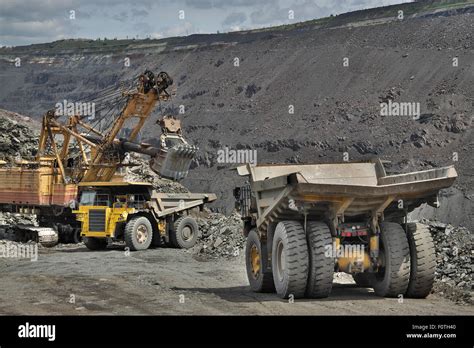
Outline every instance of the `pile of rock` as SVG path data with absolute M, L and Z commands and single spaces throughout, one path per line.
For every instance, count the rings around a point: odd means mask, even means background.
M 36 215 L 32 214 L 24 214 L 14 213 L 4 212 L 0 212 L 0 225 L 18 225 L 16 224 L 24 225 L 37 225 Z
M 36 246 L 40 249 L 40 248 L 44 248 L 41 244 L 34 241 L 22 242 L 18 242 L 10 240 L 0 240 L 0 248 L 4 248 L 4 250 L 9 247 L 21 247 L 26 245 L 29 246 L 29 245 Z
M 472 280 L 473 273 L 472 264 L 472 257 L 474 253 L 473 246 L 473 240 L 471 232 L 467 229 L 462 227 L 453 227 L 452 225 L 433 221 L 423 220 L 422 222 L 428 225 L 434 239 L 437 261 L 434 291 L 439 294 L 449 298 L 454 301 L 460 303 L 473 303 Z
M 125 172 L 125 180 L 132 182 L 144 182 L 151 183 L 155 189 L 159 192 L 168 193 L 186 193 L 190 191 L 179 183 L 171 180 L 160 177 L 159 175 L 151 170 L 148 164 L 148 161 L 139 155 L 135 154 L 130 154 L 129 158 L 126 162 L 133 164 L 137 164 L 136 166 L 126 167 Z
M 201 234 L 199 241 L 192 251 L 198 254 L 198 255 L 210 258 L 221 258 L 219 257 L 230 258 L 240 256 L 245 244 L 245 238 L 242 233 L 242 221 L 240 216 L 237 212 L 229 216 L 218 213 L 208 213 L 206 217 L 197 218 L 197 220 Z
M 31 225 L 38 226 L 38 222 L 36 218 L 36 215 L 32 214 L 24 214 L 8 213 L 0 212 L 0 239 L 14 240 L 16 239 L 15 232 L 10 226 L 19 225 Z
M 38 226 L 38 221 L 37 223 L 36 215 L 30 214 L 20 214 L 16 213 L 0 212 L 0 240 L 15 240 L 16 238 L 14 230 L 11 229 L 10 226 L 19 225 L 31 225 Z
M 15 157 L 19 156 L 24 159 L 32 159 L 36 154 L 38 147 L 38 136 L 37 132 L 27 125 L 8 118 L 0 114 L 0 154 L 3 159 L 8 159 L 8 157 Z

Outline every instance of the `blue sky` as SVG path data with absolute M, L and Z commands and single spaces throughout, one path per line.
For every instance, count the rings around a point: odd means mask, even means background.
M 250 29 L 297 22 L 347 12 L 354 10 L 407 2 L 402 0 L 353 0 L 341 1 L 319 0 L 165 0 L 93 0 L 0 0 L 0 45 L 14 46 L 53 41 L 66 38 L 120 38 L 133 37 L 144 38 L 148 37 L 157 38 L 188 35 L 196 33 L 211 33 Z M 289 18 L 290 9 L 294 14 L 294 19 Z M 74 11 L 75 19 L 70 19 L 72 11 Z

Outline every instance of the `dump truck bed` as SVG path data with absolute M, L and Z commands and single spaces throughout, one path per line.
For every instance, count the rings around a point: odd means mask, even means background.
M 153 192 L 150 203 L 157 217 L 161 217 L 196 207 L 202 206 L 206 203 L 209 203 L 217 199 L 216 195 L 212 193 L 163 193 Z
M 170 214 L 176 213 L 204 205 L 217 199 L 216 195 L 212 193 L 166 193 L 154 191 L 152 183 L 142 182 L 115 181 L 117 182 L 100 182 L 80 183 L 78 186 L 84 189 L 88 188 L 117 190 L 117 192 L 125 191 L 129 192 L 133 190 L 138 190 L 149 191 L 150 199 L 147 203 L 149 208 L 153 210 L 156 218 L 160 218 Z
M 457 176 L 456 170 L 452 166 L 398 175 L 387 175 L 380 161 L 373 162 L 295 165 L 261 165 L 253 167 L 249 165 L 238 167 L 239 175 L 249 176 L 252 191 L 256 193 L 256 197 L 258 216 L 257 226 L 269 221 L 296 218 L 302 214 L 291 204 L 291 200 L 304 206 L 306 213 L 313 217 L 324 217 L 327 212 L 343 212 L 345 216 L 355 216 L 371 212 L 380 212 L 385 211 L 389 213 L 401 209 L 410 211 L 424 202 L 435 205 L 438 191 L 451 186 Z

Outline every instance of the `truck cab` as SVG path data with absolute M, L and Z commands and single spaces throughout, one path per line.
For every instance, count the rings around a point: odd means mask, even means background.
M 86 246 L 93 250 L 102 249 L 107 245 L 107 238 L 114 240 L 123 240 L 125 227 L 129 216 L 146 210 L 146 203 L 150 196 L 151 184 L 145 183 L 113 182 L 103 183 L 97 182 L 80 184 L 80 196 L 78 209 L 73 212 L 76 216 L 76 219 L 81 222 L 81 235 L 84 239 Z M 143 244 L 148 240 L 147 231 L 145 231 L 137 240 L 138 244 Z

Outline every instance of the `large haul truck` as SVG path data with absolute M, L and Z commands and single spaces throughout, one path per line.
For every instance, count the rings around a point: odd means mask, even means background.
M 452 186 L 457 174 L 453 166 L 397 175 L 387 175 L 380 160 L 363 163 L 314 164 L 302 165 L 263 165 L 238 167 L 238 174 L 248 177 L 249 185 L 236 188 L 234 193 L 241 211 L 247 241 L 245 254 L 248 279 L 252 290 L 258 292 L 276 292 L 282 298 L 295 297 L 321 298 L 330 295 L 334 271 L 350 273 L 358 286 L 372 287 L 377 295 L 389 297 L 404 296 L 418 298 L 426 297 L 430 292 L 434 280 L 435 262 L 434 244 L 428 229 L 419 224 L 407 222 L 407 214 L 423 203 L 438 207 L 437 191 Z

